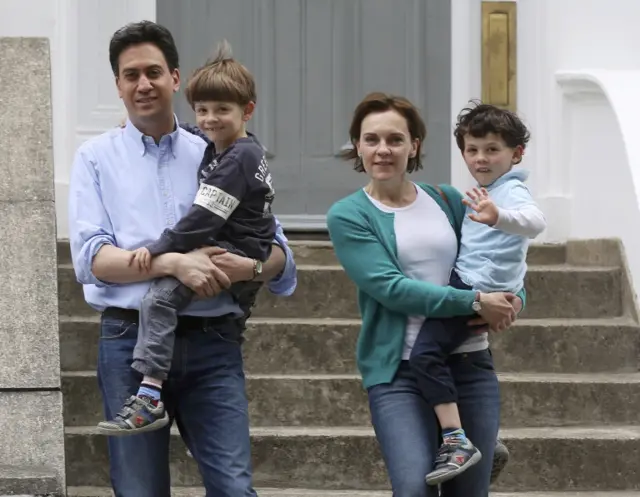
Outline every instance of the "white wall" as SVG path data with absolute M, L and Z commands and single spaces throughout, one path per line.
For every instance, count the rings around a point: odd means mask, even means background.
M 574 99 L 563 92 L 556 79 L 556 73 L 571 71 L 640 69 L 640 58 L 637 48 L 640 44 L 640 31 L 636 22 L 640 17 L 640 2 L 633 0 L 584 1 L 580 0 L 518 0 L 518 108 L 532 129 L 533 138 L 525 159 L 532 172 L 531 182 L 549 219 L 549 228 L 545 238 L 549 240 L 563 240 L 574 237 L 618 236 L 628 228 L 623 216 L 608 216 L 624 205 L 635 205 L 635 192 L 632 186 L 617 122 L 606 99 Z M 604 183 L 617 191 L 606 206 L 590 204 L 586 196 L 594 196 L 588 189 L 600 189 Z
M 68 237 L 67 214 L 66 210 L 70 169 L 77 146 L 89 137 L 103 132 L 118 123 L 124 115 L 124 109 L 118 97 L 108 60 L 108 42 L 114 31 L 125 24 L 145 19 L 156 20 L 155 0 L 0 0 L 0 37 L 11 36 L 46 37 L 50 39 L 52 70 L 53 140 L 58 233 L 59 238 Z
M 618 236 L 626 227 L 622 217 L 609 218 L 609 214 L 622 205 L 634 205 L 636 198 L 623 152 L 602 153 L 602 148 L 621 143 L 620 130 L 605 97 L 599 103 L 586 100 L 573 101 L 572 105 L 556 80 L 556 73 L 584 69 L 640 70 L 640 31 L 636 22 L 640 17 L 640 0 L 603 0 L 587 2 L 583 0 L 516 0 L 517 7 L 518 112 L 531 129 L 532 137 L 522 165 L 531 170 L 529 185 L 548 217 L 549 228 L 538 240 L 561 241 L 574 237 Z M 480 98 L 481 92 L 481 0 L 452 0 L 452 93 L 451 111 L 454 117 L 470 98 Z M 603 179 L 616 186 L 616 198 L 607 209 L 585 213 L 584 189 L 602 185 Z M 452 139 L 452 184 L 461 189 L 471 186 L 471 179 Z M 602 225 L 594 222 L 603 217 L 608 217 Z M 597 128 L 589 125 L 597 121 Z
M 637 138 L 640 133 L 640 56 L 637 48 L 640 44 L 640 32 L 637 21 L 640 17 L 640 2 L 633 0 L 584 1 L 580 0 L 518 0 L 519 109 L 531 126 L 534 138 L 530 152 L 526 158 L 534 171 L 533 182 L 541 204 L 547 215 L 549 227 L 544 239 L 560 241 L 573 238 L 615 237 L 622 239 L 636 295 L 640 289 L 640 202 L 640 152 L 637 147 Z

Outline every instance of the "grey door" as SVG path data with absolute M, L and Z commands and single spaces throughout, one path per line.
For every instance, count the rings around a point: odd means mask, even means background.
M 274 211 L 287 228 L 325 228 L 325 213 L 331 204 L 366 184 L 366 176 L 355 171 L 337 156 L 347 143 L 351 112 L 367 91 L 382 91 L 404 95 L 420 108 L 427 123 L 428 135 L 424 156 L 425 170 L 414 175 L 414 179 L 436 183 L 450 181 L 450 140 L 452 125 L 450 110 L 450 6 L 448 1 L 436 0 L 191 0 L 184 2 L 157 0 L 157 20 L 172 30 L 180 53 L 183 82 L 210 55 L 215 43 L 225 38 L 231 43 L 235 57 L 249 68 L 256 78 L 258 93 L 257 110 L 250 127 L 267 149 L 276 192 Z M 193 121 L 193 114 L 183 96 L 178 95 L 177 113 L 181 119 Z

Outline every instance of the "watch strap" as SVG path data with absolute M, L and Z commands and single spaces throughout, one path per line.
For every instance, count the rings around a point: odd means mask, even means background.
M 262 262 L 254 258 L 253 263 L 253 278 L 251 279 L 254 279 L 259 276 L 262 272 Z

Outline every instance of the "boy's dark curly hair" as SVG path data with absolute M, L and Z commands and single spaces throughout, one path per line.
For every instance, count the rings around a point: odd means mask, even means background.
M 476 138 L 481 138 L 490 133 L 494 133 L 502 138 L 508 147 L 513 148 L 520 146 L 524 149 L 530 138 L 530 132 L 520 118 L 513 112 L 488 104 L 484 104 L 477 101 L 472 101 L 470 106 L 463 109 L 458 115 L 454 135 L 459 149 L 464 152 L 465 144 L 464 136 L 469 135 Z

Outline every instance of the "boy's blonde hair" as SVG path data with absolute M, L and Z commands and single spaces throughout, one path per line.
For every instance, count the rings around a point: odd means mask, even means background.
M 232 102 L 242 105 L 257 101 L 255 81 L 252 75 L 245 66 L 233 59 L 231 46 L 226 39 L 217 45 L 213 56 L 207 61 L 205 65 L 195 70 L 187 82 L 185 93 L 187 100 L 193 109 L 196 102 L 211 101 Z

